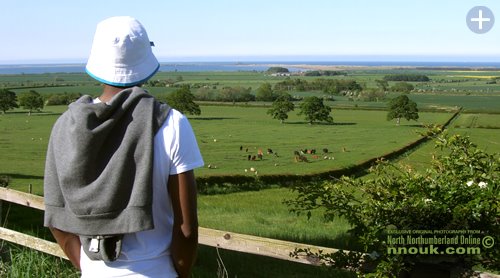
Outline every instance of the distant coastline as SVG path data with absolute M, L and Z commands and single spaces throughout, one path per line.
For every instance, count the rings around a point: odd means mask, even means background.
M 409 69 L 432 70 L 500 70 L 500 62 L 419 62 L 411 61 L 407 62 L 399 61 L 336 61 L 320 62 L 316 61 L 312 62 L 303 61 L 291 62 L 283 62 L 279 61 L 273 62 L 265 61 L 267 62 L 162 62 L 160 66 L 160 71 L 165 72 L 193 72 L 216 71 L 225 71 L 229 72 L 240 71 L 265 71 L 270 67 L 278 66 L 287 68 L 293 72 L 312 70 L 341 70 L 392 69 Z M 26 64 L 0 65 L 0 74 L 4 75 L 25 74 L 62 73 L 81 73 L 85 72 L 85 64 L 73 63 L 59 63 L 57 64 Z

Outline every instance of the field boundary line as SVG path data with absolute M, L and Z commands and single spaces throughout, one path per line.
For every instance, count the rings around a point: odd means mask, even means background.
M 349 176 L 354 176 L 358 177 L 364 175 L 368 169 L 380 160 L 393 160 L 397 159 L 403 155 L 413 151 L 423 144 L 432 139 L 432 136 L 426 135 L 421 135 L 420 137 L 397 149 L 391 151 L 359 162 L 354 165 L 347 166 L 343 168 L 338 168 L 322 172 L 299 175 L 289 174 L 278 174 L 260 175 L 257 179 L 265 184 L 278 184 L 285 187 L 291 183 L 300 182 L 307 182 L 330 179 L 334 177 Z M 196 177 L 198 184 L 208 185 L 225 183 L 239 184 L 256 182 L 256 177 L 238 174 L 236 175 L 212 176 Z M 451 123 L 459 116 L 462 111 L 462 108 L 458 108 L 446 121 L 442 126 L 442 131 L 448 128 Z

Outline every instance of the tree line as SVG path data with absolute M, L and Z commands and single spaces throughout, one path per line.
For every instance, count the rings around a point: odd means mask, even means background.
M 304 76 L 341 76 L 339 75 L 347 76 L 347 72 L 343 71 L 324 70 L 315 70 L 311 71 L 308 71 L 304 73 Z
M 233 102 L 254 100 L 269 101 L 273 102 L 271 108 L 266 112 L 274 119 L 280 120 L 282 124 L 288 117 L 288 113 L 295 110 L 294 98 L 288 93 L 283 91 L 274 91 L 272 87 L 269 83 L 263 83 L 257 90 L 256 95 L 251 94 L 251 88 L 246 88 L 238 87 L 234 88 L 228 87 L 222 89 L 220 95 L 225 96 L 225 99 Z M 20 107 L 29 110 L 29 115 L 34 111 L 38 111 L 42 110 L 45 104 L 50 105 L 68 105 L 82 95 L 78 93 L 67 94 L 69 93 L 49 95 L 47 101 L 37 92 L 31 89 L 29 92 L 20 94 L 19 99 L 15 93 L 6 89 L 0 89 L 0 109 L 4 114 L 8 110 Z M 332 123 L 333 119 L 331 115 L 331 107 L 324 104 L 323 99 L 315 96 L 310 96 L 302 99 L 298 106 L 300 110 L 298 115 L 303 115 L 306 121 L 310 124 L 317 122 L 323 122 Z M 197 98 L 191 91 L 190 86 L 186 85 L 167 95 L 163 100 L 167 102 L 170 106 L 185 114 L 200 115 L 201 111 L 199 104 L 196 103 Z M 387 120 L 396 119 L 398 126 L 402 117 L 408 120 L 415 120 L 419 119 L 417 105 L 404 94 L 389 101 L 389 111 L 387 116 Z M 298 79 L 298 83 L 303 82 Z
M 31 115 L 32 111 L 40 111 L 44 106 L 44 100 L 42 96 L 37 92 L 35 90 L 31 90 L 26 93 L 20 94 L 19 99 L 15 93 L 7 89 L 0 89 L 0 109 L 4 115 L 8 110 L 20 107 L 29 110 L 29 114 Z
M 275 84 L 274 89 L 278 91 L 306 91 L 319 90 L 329 94 L 337 95 L 343 92 L 350 91 L 360 91 L 364 88 L 354 80 L 345 80 L 323 79 L 316 79 L 312 81 L 308 81 L 303 79 L 297 78 L 292 79 L 288 78 L 284 80 Z
M 66 93 L 51 94 L 44 97 L 39 93 L 35 90 L 30 90 L 29 92 L 21 93 L 18 97 L 15 92 L 7 89 L 0 89 L 0 110 L 4 114 L 9 110 L 21 107 L 28 110 L 30 115 L 34 111 L 41 111 L 45 105 L 68 105 L 83 95 L 79 93 Z
M 405 74 L 392 74 L 384 76 L 383 80 L 390 81 L 397 81 L 416 82 L 427 82 L 431 80 L 428 76 L 421 74 L 413 74 L 407 73 Z

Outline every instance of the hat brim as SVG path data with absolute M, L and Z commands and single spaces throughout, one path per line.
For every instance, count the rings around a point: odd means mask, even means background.
M 119 67 L 120 66 L 108 67 L 98 66 L 98 63 L 91 60 L 88 61 L 86 68 L 86 72 L 93 78 L 102 83 L 118 87 L 128 87 L 143 84 L 153 76 L 159 69 L 160 65 L 155 56 L 151 54 L 146 61 L 135 66 Z

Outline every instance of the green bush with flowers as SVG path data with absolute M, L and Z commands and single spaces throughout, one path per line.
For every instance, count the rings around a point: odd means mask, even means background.
M 291 211 L 299 214 L 306 213 L 309 218 L 312 210 L 320 209 L 327 220 L 343 216 L 352 226 L 352 238 L 362 246 L 362 252 L 339 252 L 331 254 L 313 254 L 308 250 L 296 250 L 293 255 L 313 255 L 319 257 L 325 264 L 354 269 L 361 273 L 369 272 L 368 276 L 383 277 L 396 277 L 402 272 L 411 270 L 412 266 L 419 261 L 437 262 L 443 259 L 441 255 L 429 254 L 390 254 L 387 249 L 392 245 L 387 241 L 390 230 L 417 231 L 476 231 L 475 237 L 488 237 L 493 246 L 486 248 L 477 244 L 481 249 L 480 254 L 468 254 L 447 256 L 454 264 L 467 268 L 478 265 L 492 269 L 500 269 L 500 193 L 499 184 L 500 158 L 498 154 L 488 154 L 473 144 L 467 136 L 446 134 L 439 129 L 434 129 L 428 133 L 436 139 L 436 147 L 440 149 L 437 155 L 433 155 L 432 166 L 423 173 L 416 172 L 409 167 L 381 161 L 374 166 L 370 178 L 354 178 L 344 177 L 334 182 L 329 181 L 316 186 L 306 185 L 293 188 L 299 193 L 295 199 L 286 201 Z

